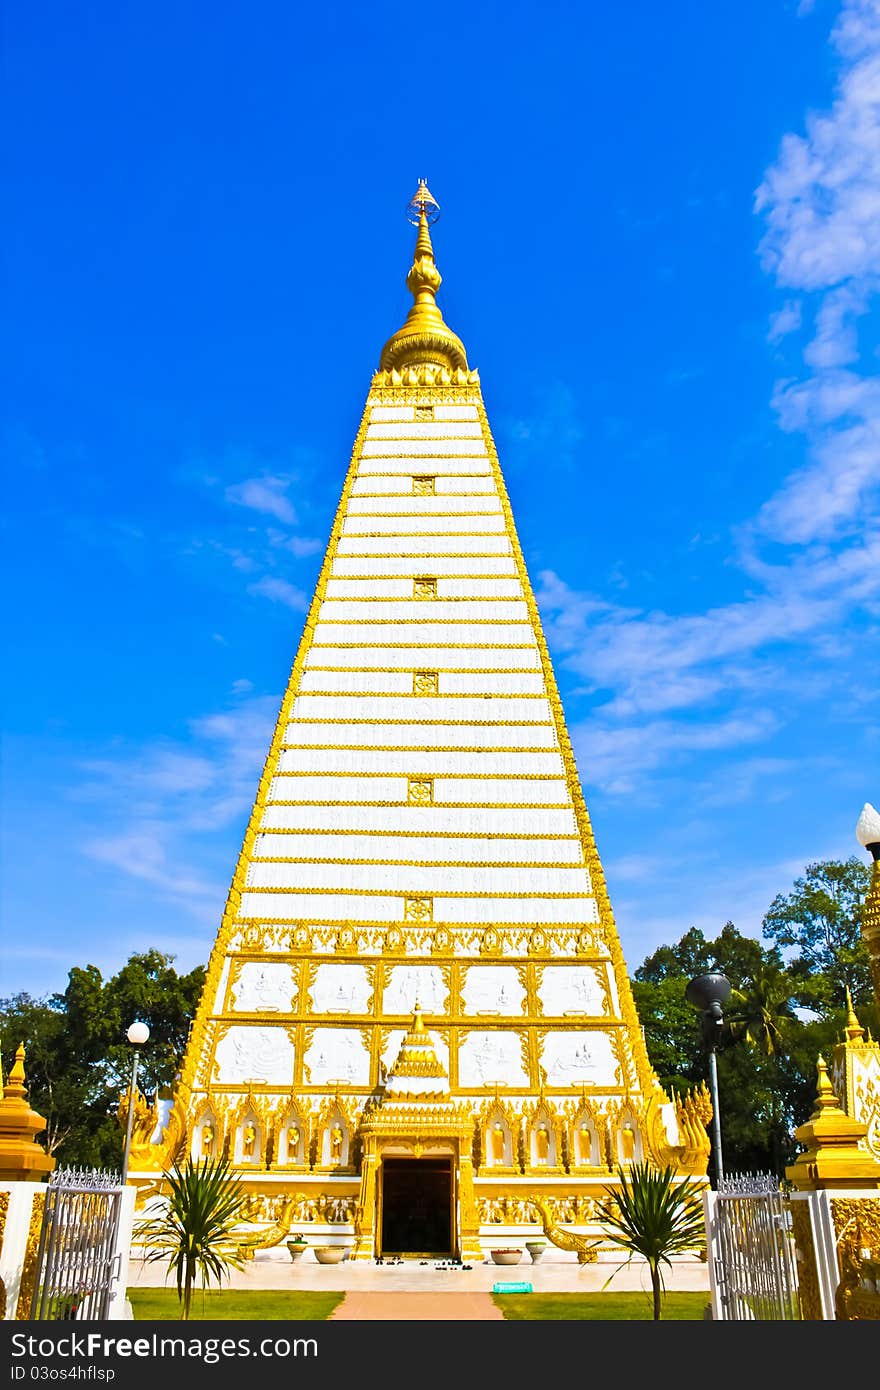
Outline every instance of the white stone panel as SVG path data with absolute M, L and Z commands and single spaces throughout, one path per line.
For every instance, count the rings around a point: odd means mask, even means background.
M 492 832 L 527 837 L 533 835 L 577 835 L 577 828 L 573 810 L 485 808 L 432 806 L 316 805 L 293 806 L 268 804 L 263 811 L 261 826 L 263 833 L 278 830 L 313 832 L 324 829 L 351 832 L 408 832 L 417 842 L 420 835 L 486 833 L 490 828 Z M 525 849 L 535 841 L 524 837 L 520 842 Z M 336 837 L 344 843 L 350 837 L 347 833 Z M 299 835 L 291 835 L 291 840 L 299 840 Z
M 365 578 L 344 579 L 331 577 L 328 581 L 325 591 L 324 602 L 332 600 L 373 598 L 382 599 L 394 598 L 412 600 L 414 575 L 397 578 L 371 579 Z
M 308 918 L 318 921 L 341 921 L 352 920 L 401 924 L 403 903 L 400 893 L 373 896 L 355 892 L 335 893 L 297 892 L 288 890 L 275 892 L 243 892 L 240 919 L 294 921 Z M 599 920 L 595 902 L 592 898 L 542 899 L 472 897 L 468 898 L 434 898 L 434 919 L 451 925 L 470 923 L 482 925 L 501 924 L 515 925 L 538 924 L 543 926 L 592 924 Z
M 311 1043 L 303 1057 L 309 1084 L 320 1085 L 337 1081 L 353 1085 L 367 1086 L 370 1080 L 370 1058 L 359 1029 L 328 1026 L 315 1028 Z
M 493 478 L 485 473 L 480 474 L 460 473 L 437 475 L 423 473 L 409 474 L 405 473 L 385 474 L 365 472 L 357 476 L 353 482 L 350 495 L 352 499 L 394 499 L 407 498 L 419 501 L 418 495 L 413 492 L 413 477 L 433 476 L 435 481 L 434 497 L 470 499 L 474 497 L 496 499 L 498 495 Z
M 552 753 L 449 753 L 338 748 L 289 748 L 282 754 L 278 777 L 284 783 L 286 773 L 319 773 L 328 779 L 326 799 L 363 802 L 367 795 L 352 788 L 346 796 L 332 799 L 328 792 L 344 783 L 354 783 L 368 773 L 374 786 L 369 801 L 406 801 L 406 787 L 400 796 L 378 795 L 378 788 L 387 777 L 434 777 L 434 802 L 472 802 L 476 805 L 529 806 L 571 806 L 571 799 L 563 780 L 562 758 Z M 305 779 L 296 775 L 289 783 L 273 789 L 269 801 L 303 801 Z M 491 786 L 479 778 L 492 777 Z M 290 789 L 299 783 L 300 791 L 294 793 Z M 522 777 L 529 777 L 525 786 Z
M 518 579 L 488 579 L 474 578 L 464 579 L 438 576 L 438 596 L 443 599 L 463 599 L 518 600 L 527 613 L 522 586 Z M 486 616 L 492 616 L 490 611 Z
M 319 620 L 315 630 L 315 644 L 347 646 L 359 643 L 383 646 L 387 643 L 428 644 L 466 643 L 470 648 L 478 648 L 483 645 L 533 645 L 534 639 L 530 626 L 523 623 L 486 623 L 478 627 L 469 621 L 456 622 L 453 615 L 450 621 L 443 623 L 426 621 L 421 623 L 409 622 L 390 623 L 384 630 L 374 624 L 354 623 L 343 625 Z
M 311 991 L 311 1004 L 313 1013 L 339 1012 L 362 1014 L 366 1012 L 372 991 L 366 967 L 358 964 L 320 964 Z
M 539 993 L 545 1015 L 558 1016 L 578 1012 L 594 1015 L 602 1015 L 605 998 L 605 991 L 595 968 L 585 965 L 548 967 L 544 970 Z
M 415 439 L 364 439 L 361 458 L 390 457 L 401 457 L 414 458 L 433 455 L 474 457 L 487 453 L 482 439 L 475 437 L 460 439 L 451 438 Z
M 351 667 L 369 669 L 436 669 L 441 672 L 445 670 L 528 670 L 537 671 L 541 669 L 540 655 L 536 643 L 519 646 L 500 645 L 494 648 L 450 648 L 444 643 L 428 646 L 419 645 L 408 647 L 343 647 L 314 643 L 306 664 L 306 669 L 319 669 Z
M 504 699 L 465 697 L 450 698 L 412 695 L 411 691 L 395 696 L 300 694 L 294 702 L 293 719 L 364 720 L 391 722 L 400 719 L 453 720 L 459 723 L 469 720 L 484 722 L 512 723 L 519 722 L 552 724 L 552 714 L 547 698 L 510 698 Z
M 288 858 L 357 860 L 382 858 L 390 862 L 415 861 L 443 864 L 507 864 L 518 863 L 583 865 L 580 839 L 555 840 L 445 837 L 441 835 L 403 836 L 368 834 L 339 836 L 314 830 L 310 833 L 261 833 L 257 838 L 254 855 L 261 860 L 280 861 Z M 576 1002 L 565 1006 L 572 1009 L 585 1007 Z
M 486 455 L 469 457 L 455 456 L 442 457 L 436 456 L 430 458 L 430 462 L 425 458 L 414 459 L 405 455 L 394 457 L 384 457 L 361 459 L 356 476 L 361 477 L 401 475 L 411 478 L 413 474 L 425 475 L 429 473 L 435 476 L 466 474 L 470 476 L 483 476 L 494 479 L 491 461 Z
M 479 422 L 461 421 L 434 421 L 405 423 L 401 422 L 378 422 L 372 416 L 366 432 L 366 439 L 393 439 L 397 440 L 469 438 L 482 438 Z
M 368 557 L 373 561 L 373 569 L 385 571 L 385 557 L 416 555 L 421 558 L 446 555 L 459 556 L 488 556 L 512 554 L 512 548 L 507 536 L 500 533 L 488 534 L 423 535 L 416 537 L 405 535 L 384 535 L 378 536 L 342 534 L 338 543 L 338 555 Z
M 376 473 L 360 474 L 353 481 L 350 495 L 351 499 L 363 497 L 374 497 L 391 495 L 398 496 L 412 496 L 411 475 L 399 474 L 385 475 Z
M 411 493 L 392 497 L 352 495 L 348 507 L 348 517 L 392 517 L 397 519 L 414 515 L 431 522 L 438 516 L 457 516 L 462 514 L 501 515 L 501 502 L 493 495 L 479 497 L 435 495 L 415 495 Z
M 387 671 L 364 671 L 360 670 L 330 671 L 307 667 L 300 679 L 300 696 L 317 694 L 346 692 L 368 694 L 378 694 L 385 693 L 403 695 L 411 694 L 413 683 L 413 672 L 409 670 L 391 672 Z
M 460 475 L 451 475 L 439 475 L 435 482 L 435 495 L 498 496 L 493 477 L 474 474 Z
M 245 1084 L 251 1081 L 281 1087 L 289 1087 L 293 1085 L 294 1047 L 286 1029 L 277 1026 L 237 1025 L 229 1028 L 216 1047 L 213 1080 L 221 1084 Z
M 439 967 L 424 965 L 394 965 L 390 971 L 390 976 L 383 992 L 382 1009 L 384 1015 L 412 1014 L 416 1003 L 420 1004 L 424 1013 L 432 1016 L 445 1014 L 447 1010 L 448 990 Z
M 404 1029 L 392 1029 L 388 1035 L 381 1056 L 382 1061 L 387 1071 L 391 1069 L 398 1057 L 405 1033 Z M 398 1089 L 404 1088 L 412 1092 L 423 1089 L 427 1092 L 448 1090 L 448 1082 L 426 1078 L 407 1083 L 403 1077 Z M 428 1028 L 429 1034 L 433 1042 L 436 1055 L 438 1060 L 444 1068 L 448 1078 L 449 1058 L 449 1046 L 445 1035 Z
M 434 535 L 484 535 L 504 533 L 504 522 L 500 511 L 486 508 L 474 514 L 432 515 L 424 512 L 413 516 L 402 515 L 366 516 L 348 514 L 342 526 L 342 536 L 352 538 L 359 536 L 405 536 L 415 538 Z
M 508 1086 L 528 1086 L 529 1079 L 523 1065 L 521 1036 L 517 1033 L 499 1030 L 473 1031 L 458 1045 L 458 1079 L 460 1087 L 467 1088 L 489 1086 L 496 1084 Z
M 290 1012 L 293 1008 L 298 990 L 291 966 L 285 963 L 252 961 L 243 963 L 231 991 L 233 1010 L 237 1012 Z
M 320 611 L 320 624 L 346 621 L 364 626 L 382 622 L 396 626 L 405 622 L 418 623 L 422 628 L 428 620 L 461 622 L 474 621 L 490 623 L 515 622 L 526 624 L 529 617 L 527 606 L 523 600 L 448 598 L 438 592 L 438 600 L 416 600 L 411 593 L 397 600 L 367 599 L 367 595 L 360 599 L 325 598 Z
M 305 775 L 301 776 L 281 775 L 272 779 L 267 799 L 268 803 L 293 801 L 298 802 L 325 803 L 337 801 L 356 802 L 405 802 L 407 794 L 407 781 L 405 777 L 378 777 L 368 778 L 347 776 Z M 332 808 L 334 816 L 337 808 Z
M 331 573 L 342 578 L 374 579 L 378 577 L 378 570 L 385 576 L 401 576 L 411 579 L 422 572 L 422 557 L 385 557 L 380 564 L 371 559 L 367 561 L 337 554 L 333 559 Z M 516 563 L 510 555 L 499 556 L 434 556 L 431 571 L 436 576 L 463 576 L 516 577 Z
M 464 1013 L 469 1015 L 494 1014 L 508 1016 L 522 1014 L 526 993 L 515 967 L 494 965 L 470 965 L 467 970 L 461 992 Z
M 522 587 L 516 578 L 486 578 L 478 577 L 462 578 L 443 575 L 433 575 L 437 579 L 439 600 L 481 602 L 486 605 L 486 613 L 479 616 L 507 616 L 503 610 L 490 606 L 500 601 L 517 603 L 519 607 L 518 616 L 527 617 Z M 361 605 L 367 599 L 403 601 L 422 606 L 432 600 L 413 600 L 413 582 L 423 567 L 416 563 L 410 563 L 411 574 L 398 577 L 370 578 L 365 577 L 335 578 L 328 580 L 323 603 L 354 600 Z
M 301 722 L 292 722 L 285 727 L 285 741 L 290 747 L 289 751 L 312 748 L 370 748 L 380 750 L 402 748 L 415 750 L 428 749 L 552 749 L 556 743 L 555 730 L 549 725 L 526 726 L 384 722 L 380 724 L 305 724 Z
M 595 900 L 591 898 L 527 898 L 523 896 L 508 898 L 477 897 L 473 898 L 434 898 L 434 920 L 452 924 L 518 925 L 533 924 L 545 926 L 591 924 L 599 921 Z
M 477 407 L 473 405 L 453 404 L 438 404 L 434 405 L 434 417 L 436 421 L 451 420 L 475 420 L 479 418 Z
M 497 673 L 482 672 L 475 674 L 452 672 L 441 672 L 439 676 L 439 688 L 442 694 L 480 694 L 508 696 L 517 694 L 534 696 L 544 694 L 544 682 L 542 673 L 515 673 L 511 672 Z
M 393 421 L 414 421 L 415 416 L 414 405 L 389 407 L 373 405 L 370 410 L 370 423 Z
M 609 1036 L 601 1031 L 573 1031 L 569 1032 L 550 1032 L 545 1036 L 541 1056 L 542 1065 L 546 1068 L 548 1084 L 552 1086 L 576 1086 L 582 1084 L 593 1086 L 612 1086 L 620 1084 L 619 1067 L 614 1057 Z
M 307 890 L 315 888 L 434 896 L 446 893 L 480 894 L 504 893 L 528 895 L 545 894 L 590 894 L 591 889 L 586 869 L 576 867 L 550 868 L 544 866 L 522 869 L 511 867 L 486 869 L 467 864 L 440 867 L 436 866 L 380 864 L 287 863 L 252 861 L 247 870 L 246 883 L 248 888 Z

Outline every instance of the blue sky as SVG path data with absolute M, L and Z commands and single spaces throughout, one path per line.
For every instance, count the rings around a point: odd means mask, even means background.
M 880 282 L 880 1 L 741 0 L 735 5 L 448 4 L 427 14 L 406 5 L 56 4 L 8 7 L 3 71 L 5 298 L 3 438 L 7 649 L 3 769 L 3 993 L 62 990 L 70 966 L 92 962 L 111 973 L 135 950 L 161 947 L 185 970 L 208 957 L 378 353 L 405 314 L 412 235 L 403 208 L 423 175 L 443 208 L 434 236 L 444 313 L 476 364 L 556 668 L 628 967 L 694 924 L 713 934 L 728 920 L 757 935 L 765 908 L 813 860 L 859 854 L 853 828 L 863 803 L 880 799 L 880 724 L 876 718 L 880 600 L 878 289 Z

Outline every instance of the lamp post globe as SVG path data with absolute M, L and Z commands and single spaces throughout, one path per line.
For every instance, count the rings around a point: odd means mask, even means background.
M 133 1124 L 134 1102 L 137 1080 L 139 1049 L 146 1044 L 149 1039 L 150 1033 L 149 1027 L 143 1021 L 137 1020 L 130 1025 L 127 1031 L 127 1039 L 133 1049 L 131 1080 L 129 1090 L 126 1135 L 122 1171 L 122 1180 L 123 1186 L 127 1181 Z
M 127 1032 L 127 1036 L 129 1043 L 136 1047 L 142 1046 L 148 1041 L 150 1034 L 149 1027 L 144 1023 L 140 1021 L 135 1021 L 129 1028 Z
M 723 1176 L 723 1168 L 716 1054 L 718 1041 L 723 1024 L 723 1007 L 729 998 L 732 990 L 731 983 L 723 972 L 715 970 L 694 978 L 688 984 L 685 991 L 686 1000 L 701 1016 L 703 1037 L 709 1054 L 709 1068 L 713 1113 L 713 1128 L 716 1186 L 720 1186 Z

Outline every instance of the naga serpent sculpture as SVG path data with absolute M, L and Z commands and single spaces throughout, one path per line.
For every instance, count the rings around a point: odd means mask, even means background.
M 256 1250 L 271 1248 L 279 1244 L 289 1233 L 294 1221 L 296 1208 L 303 1194 L 297 1193 L 284 1200 L 279 1220 L 265 1232 L 255 1232 L 235 1239 L 234 1244 L 238 1256 L 245 1261 L 253 1260 Z
M 597 1256 L 596 1249 L 601 1241 L 595 1237 L 587 1237 L 566 1229 L 556 1224 L 545 1200 L 541 1198 L 534 1197 L 529 1200 L 539 1214 L 545 1235 L 549 1241 L 561 1249 L 576 1252 L 579 1265 L 596 1262 Z

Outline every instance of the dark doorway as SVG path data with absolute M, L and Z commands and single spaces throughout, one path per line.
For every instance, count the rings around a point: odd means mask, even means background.
M 453 1254 L 452 1217 L 452 1158 L 401 1159 L 388 1157 L 382 1163 L 382 1210 L 381 1253 L 447 1255 Z

